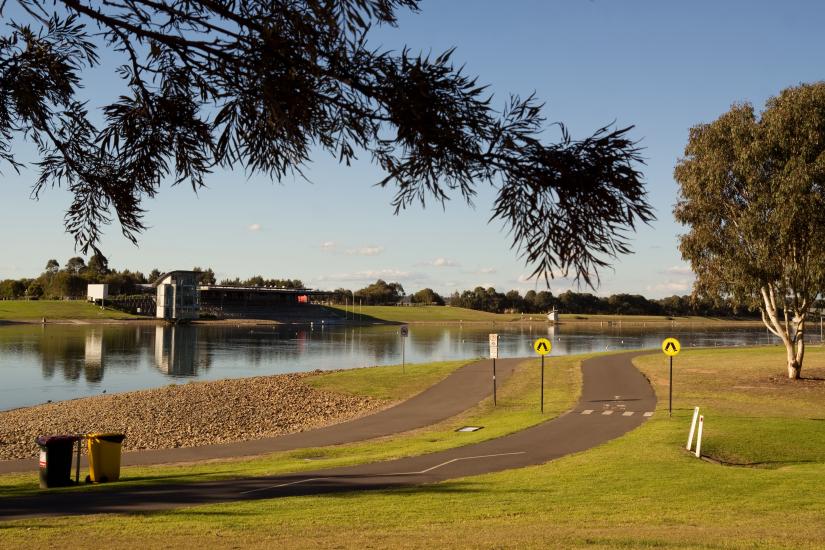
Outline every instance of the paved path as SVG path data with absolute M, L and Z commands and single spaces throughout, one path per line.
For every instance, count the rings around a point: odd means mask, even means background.
M 122 460 L 123 466 L 165 464 L 260 455 L 280 451 L 343 444 L 396 434 L 434 424 L 451 417 L 472 407 L 492 393 L 492 365 L 490 360 L 480 360 L 461 367 L 442 380 L 421 393 L 392 407 L 361 418 L 313 430 L 249 441 L 183 448 L 135 451 L 124 453 Z M 0 474 L 19 472 L 36 472 L 38 468 L 38 458 L 0 461 Z M 517 365 L 527 359 L 499 359 L 496 363 L 497 383 L 501 384 L 509 378 Z M 86 468 L 86 457 L 81 463 Z
M 579 402 L 573 410 L 558 418 L 504 437 L 437 453 L 383 462 L 297 474 L 214 482 L 131 488 L 114 491 L 98 491 L 87 493 L 47 493 L 30 497 L 0 499 L 0 518 L 11 519 L 28 517 L 99 513 L 125 513 L 166 509 L 202 504 L 356 490 L 380 489 L 424 484 L 543 463 L 567 454 L 585 450 L 624 434 L 643 423 L 655 409 L 656 398 L 648 382 L 632 364 L 631 359 L 640 352 L 591 358 L 583 363 L 583 391 Z

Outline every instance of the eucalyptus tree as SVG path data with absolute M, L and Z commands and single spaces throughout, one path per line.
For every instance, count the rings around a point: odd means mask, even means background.
M 817 298 L 825 291 L 825 82 L 788 88 L 768 101 L 764 110 L 758 115 L 750 103 L 737 104 L 713 122 L 692 127 L 683 158 L 677 164 L 674 177 L 680 186 L 680 196 L 674 211 L 676 219 L 690 229 L 681 237 L 680 250 L 696 274 L 695 292 L 706 296 L 729 297 L 737 303 L 759 308 L 766 328 L 782 340 L 787 352 L 787 369 L 789 378 L 799 378 L 804 358 L 806 322 Z
M 37 145 L 39 175 L 33 188 L 36 197 L 52 186 L 65 186 L 74 197 L 64 220 L 80 251 L 97 250 L 103 227 L 117 218 L 124 236 L 135 242 L 143 229 L 143 199 L 155 196 L 165 179 L 201 188 L 208 173 L 215 168 L 243 168 L 247 174 L 260 172 L 276 180 L 301 173 L 312 155 L 325 152 L 348 166 L 359 154 L 371 159 L 386 175 L 377 184 L 397 190 L 391 205 L 396 213 L 414 203 L 443 202 L 456 195 L 471 203 L 481 183 L 498 189 L 491 216 L 510 229 L 513 244 L 539 276 L 572 275 L 588 284 L 598 281 L 598 271 L 618 255 L 629 252 L 628 232 L 653 218 L 639 168 L 643 160 L 628 128 L 602 127 L 588 137 L 574 140 L 560 123 L 560 142 L 542 142 L 547 126 L 543 106 L 535 97 L 510 96 L 497 111 L 486 87 L 454 65 L 451 50 L 433 56 L 376 49 L 368 39 L 370 27 L 396 24 L 398 9 L 418 10 L 417 0 L 0 0 L 0 13 L 9 31 L 0 38 L 0 159 L 18 169 L 24 165 L 13 150 L 14 139 L 23 136 Z M 98 125 L 77 92 L 102 47 L 120 59 L 121 96 L 112 103 L 99 105 L 103 120 Z

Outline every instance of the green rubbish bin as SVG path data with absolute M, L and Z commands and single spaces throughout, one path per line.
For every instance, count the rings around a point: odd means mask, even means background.
M 117 481 L 120 475 L 121 453 L 121 447 L 126 435 L 118 433 L 91 433 L 86 435 L 88 444 L 89 476 L 88 480 L 95 483 Z
M 75 443 L 81 438 L 75 435 L 55 435 L 53 436 L 40 436 L 36 438 L 36 443 L 40 447 L 39 468 L 40 487 L 45 488 L 69 486 L 74 483 L 71 476 L 72 457 Z

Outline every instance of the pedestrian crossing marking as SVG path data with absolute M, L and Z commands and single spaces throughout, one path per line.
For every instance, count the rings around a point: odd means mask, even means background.
M 601 415 L 611 415 L 615 412 L 621 412 L 621 415 L 627 417 L 633 416 L 637 412 L 641 411 L 618 411 L 611 409 L 607 409 L 602 411 Z M 592 409 L 585 409 L 580 412 L 581 415 L 592 415 L 595 411 Z M 649 417 L 653 416 L 654 412 L 652 411 L 642 413 L 644 417 Z

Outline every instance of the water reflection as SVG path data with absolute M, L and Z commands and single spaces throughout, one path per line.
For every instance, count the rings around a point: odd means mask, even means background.
M 198 372 L 209 369 L 209 357 L 204 347 L 199 346 L 197 327 L 185 326 L 159 326 L 155 327 L 154 354 L 156 368 L 164 374 L 179 377 L 197 376 Z
M 217 379 L 323 369 L 349 368 L 381 364 L 400 364 L 402 340 L 397 326 L 357 327 L 315 324 L 308 326 L 183 326 L 123 325 L 81 326 L 61 325 L 0 327 L 0 409 L 115 391 L 123 391 L 164 385 L 182 379 Z M 499 332 L 499 357 L 531 356 L 533 339 L 547 336 L 553 343 L 552 356 L 607 350 L 658 348 L 664 336 L 675 336 L 682 341 L 683 348 L 776 343 L 775 339 L 762 328 L 643 325 L 605 326 L 504 324 L 495 326 L 478 325 L 454 326 L 413 325 L 404 341 L 406 362 L 410 363 L 488 356 L 488 333 Z
M 84 365 L 85 376 L 87 381 L 99 382 L 103 377 L 104 364 L 103 363 L 103 334 L 101 329 L 94 328 L 86 332 L 85 344 Z

